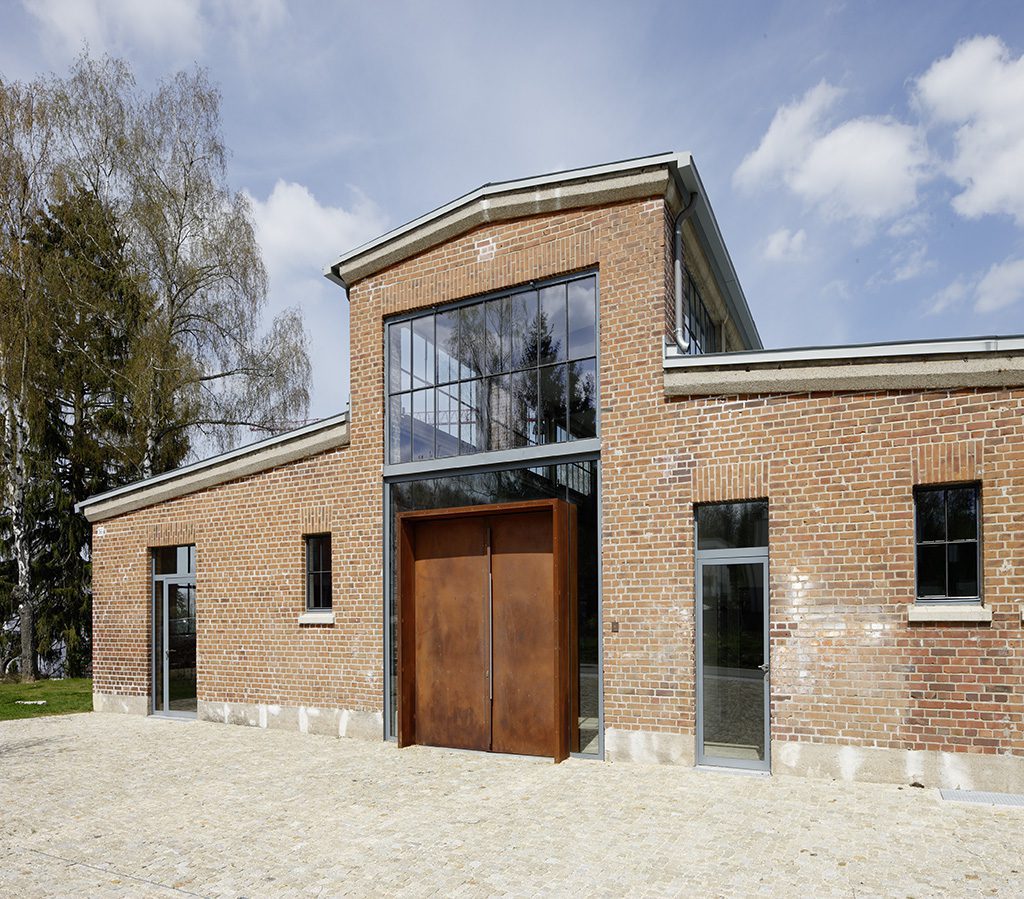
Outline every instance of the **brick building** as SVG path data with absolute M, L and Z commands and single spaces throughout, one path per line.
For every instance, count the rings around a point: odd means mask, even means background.
M 1024 791 L 1024 338 L 1002 338 L 765 351 L 691 157 L 664 155 L 483 187 L 342 256 L 326 274 L 349 292 L 352 412 L 91 499 L 80 505 L 94 527 L 94 690 L 97 710 L 168 715 L 394 741 L 546 755 L 718 765 L 849 778 Z

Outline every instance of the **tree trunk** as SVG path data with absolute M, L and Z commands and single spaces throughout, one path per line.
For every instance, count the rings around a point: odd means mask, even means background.
M 34 633 L 34 619 L 32 607 L 27 597 L 22 594 L 21 601 L 18 607 L 20 615 L 21 637 L 21 652 L 20 673 L 22 682 L 35 681 L 37 672 Z

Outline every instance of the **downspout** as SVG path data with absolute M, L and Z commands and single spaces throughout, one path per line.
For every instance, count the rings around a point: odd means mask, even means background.
M 692 192 L 687 202 L 676 217 L 674 225 L 674 265 L 675 299 L 675 325 L 674 338 L 676 346 L 681 354 L 687 354 L 689 350 L 689 335 L 683 325 L 683 270 L 682 247 L 682 231 L 683 225 L 695 209 L 698 198 L 697 192 Z

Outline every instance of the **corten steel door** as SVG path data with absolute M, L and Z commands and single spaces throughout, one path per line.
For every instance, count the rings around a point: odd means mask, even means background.
M 399 630 L 399 745 L 423 744 L 565 758 L 569 750 L 570 642 L 567 554 L 571 518 L 567 504 L 556 499 L 492 506 L 408 513 L 399 516 L 400 551 Z

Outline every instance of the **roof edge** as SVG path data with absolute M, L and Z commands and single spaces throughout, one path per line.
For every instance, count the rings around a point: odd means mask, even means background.
M 349 443 L 349 414 L 345 412 L 192 464 L 92 496 L 76 504 L 75 511 L 84 514 L 90 522 L 100 521 L 258 473 L 326 451 Z

